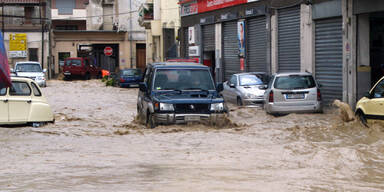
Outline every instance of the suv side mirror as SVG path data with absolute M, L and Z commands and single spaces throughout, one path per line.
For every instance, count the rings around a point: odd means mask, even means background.
M 217 86 L 217 90 L 219 93 L 223 91 L 224 90 L 223 83 L 218 83 Z
M 14 73 L 15 71 L 12 67 L 10 70 L 11 73 Z
M 146 92 L 147 91 L 147 87 L 145 83 L 144 82 L 140 82 L 139 85 L 139 90 L 142 92 Z
M 230 83 L 229 86 L 231 88 L 235 88 L 236 87 L 235 84 Z
M 43 69 L 43 73 L 46 73 L 47 71 L 47 69 Z

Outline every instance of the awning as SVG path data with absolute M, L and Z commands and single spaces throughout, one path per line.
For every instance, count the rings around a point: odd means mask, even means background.
M 0 88 L 8 87 L 11 86 L 10 72 L 7 55 L 6 52 L 4 45 L 4 40 L 1 33 L 0 34 Z

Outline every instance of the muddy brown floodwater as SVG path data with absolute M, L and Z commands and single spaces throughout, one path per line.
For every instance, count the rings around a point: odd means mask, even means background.
M 324 114 L 293 114 L 281 117 L 274 117 L 267 115 L 260 108 L 241 108 L 231 107 L 230 117 L 231 123 L 223 127 L 208 127 L 201 125 L 183 125 L 163 126 L 150 130 L 132 122 L 136 114 L 136 105 L 137 89 L 125 89 L 106 87 L 97 80 L 85 81 L 50 81 L 43 91 L 50 103 L 56 116 L 56 123 L 37 128 L 25 127 L 0 128 L 0 191 L 79 191 L 83 192 L 96 191 L 170 192 L 193 191 L 226 191 L 230 192 L 255 191 L 384 191 L 384 128 L 376 123 L 370 128 L 361 127 L 357 122 L 342 123 L 336 111 L 328 111 Z

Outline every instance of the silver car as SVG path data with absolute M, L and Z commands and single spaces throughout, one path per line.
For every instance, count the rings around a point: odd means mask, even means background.
M 27 62 L 17 62 L 15 66 L 15 69 L 11 69 L 11 70 L 16 76 L 20 77 L 24 77 L 29 78 L 33 80 L 41 87 L 46 87 L 46 76 L 45 78 L 46 69 L 42 70 L 41 66 L 39 62 L 29 61 L 25 61 Z
M 267 113 L 274 114 L 283 114 L 303 112 L 322 112 L 322 101 L 321 97 L 320 88 L 317 82 L 313 77 L 311 73 L 279 73 L 272 76 L 264 95 L 265 102 L 264 107 Z
M 240 106 L 245 105 L 249 105 L 262 104 L 264 100 L 264 94 L 266 85 L 268 81 L 268 75 L 265 73 L 252 72 L 250 73 L 241 73 L 232 75 L 229 81 L 223 83 L 224 89 L 222 93 L 223 96 L 226 101 L 229 102 L 235 103 Z

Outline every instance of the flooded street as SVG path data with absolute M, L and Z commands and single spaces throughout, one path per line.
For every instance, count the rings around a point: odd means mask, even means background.
M 231 107 L 230 116 L 231 123 L 225 127 L 207 127 L 203 125 L 186 125 L 160 126 L 154 129 L 146 129 L 143 125 L 135 124 L 137 89 L 124 89 L 107 87 L 98 80 L 89 81 L 50 81 L 43 91 L 56 115 L 56 123 L 37 128 L 25 127 L 0 128 L 0 191 L 83 191 L 136 191 L 140 192 L 153 191 L 159 192 L 180 191 L 357 191 L 384 191 L 384 127 L 376 124 L 366 129 L 356 122 L 344 123 L 338 115 L 337 111 L 328 111 L 324 114 L 293 114 L 281 117 L 272 117 L 259 108 L 243 108 Z

